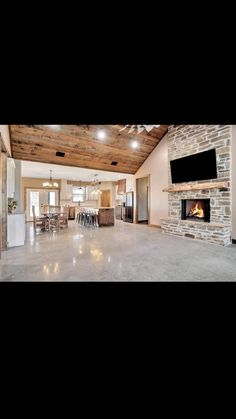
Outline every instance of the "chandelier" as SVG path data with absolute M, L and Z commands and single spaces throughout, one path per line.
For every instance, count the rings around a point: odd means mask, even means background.
M 102 193 L 99 187 L 99 185 L 102 183 L 98 181 L 97 178 L 98 175 L 96 173 L 94 176 L 94 180 L 92 182 L 92 187 L 93 189 L 91 193 L 93 195 L 97 195 Z
M 138 134 L 144 131 L 145 130 L 149 133 L 153 128 L 157 128 L 161 126 L 159 125 L 125 125 L 124 127 L 119 130 L 122 131 L 128 128 L 129 128 L 128 134 L 134 132 L 137 127 Z
M 57 182 L 53 182 L 52 179 L 52 170 L 50 170 L 50 180 L 42 183 L 43 187 L 50 188 L 58 188 L 58 186 L 59 186 Z

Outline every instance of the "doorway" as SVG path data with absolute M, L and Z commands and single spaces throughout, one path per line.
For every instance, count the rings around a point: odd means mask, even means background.
M 149 186 L 150 180 L 149 182 L 150 176 L 140 178 L 136 179 L 136 222 L 142 224 L 149 224 Z
M 109 190 L 102 190 L 101 199 L 101 207 L 110 207 L 111 201 L 111 191 Z
M 36 216 L 39 216 L 41 211 L 41 205 L 50 205 L 57 206 L 59 201 L 59 192 L 58 190 L 36 189 L 27 188 L 26 191 L 26 221 L 33 221 L 32 205 L 33 206 L 35 206 L 35 212 Z

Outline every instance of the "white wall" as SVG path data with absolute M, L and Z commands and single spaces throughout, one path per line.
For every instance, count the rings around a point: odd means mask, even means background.
M 136 207 L 136 179 L 150 175 L 150 224 L 161 226 L 161 218 L 168 217 L 168 193 L 162 191 L 163 188 L 168 187 L 168 132 L 165 136 L 145 161 L 138 171 L 133 177 L 133 185 L 132 189 L 134 192 L 134 201 Z M 131 179 L 128 181 L 131 182 Z
M 236 240 L 236 125 L 233 125 L 232 128 L 232 239 Z
M 0 131 L 3 141 L 8 153 L 8 156 L 12 157 L 10 156 L 12 155 L 11 153 L 10 138 L 9 129 L 8 125 L 0 125 Z

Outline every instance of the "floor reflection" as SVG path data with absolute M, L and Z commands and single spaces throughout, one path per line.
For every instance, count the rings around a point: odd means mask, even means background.
M 48 264 L 44 264 L 43 268 L 43 272 L 48 275 L 54 273 L 55 273 L 55 274 L 59 272 L 59 265 L 57 262 L 54 264 L 50 263 Z
M 102 257 L 103 253 L 98 249 L 93 249 L 89 251 L 91 252 L 90 253 L 94 256 L 96 261 L 100 261 Z

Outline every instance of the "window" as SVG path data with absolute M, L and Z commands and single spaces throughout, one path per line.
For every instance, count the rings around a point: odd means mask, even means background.
M 39 191 L 30 191 L 29 196 L 29 201 L 30 217 L 33 217 L 32 206 L 36 207 L 35 208 L 35 215 L 38 216 L 39 216 L 40 212 L 39 205 Z
M 72 197 L 72 201 L 75 202 L 84 202 L 85 200 L 86 188 L 84 187 L 73 187 Z
M 55 206 L 56 204 L 56 192 L 54 191 L 49 191 L 48 194 L 48 199 L 47 201 L 49 205 Z

